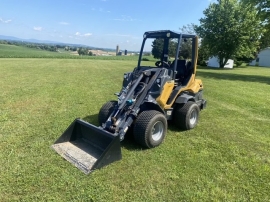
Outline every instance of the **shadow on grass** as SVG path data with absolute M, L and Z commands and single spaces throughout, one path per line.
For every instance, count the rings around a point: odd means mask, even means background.
M 133 151 L 136 150 L 143 150 L 147 149 L 143 147 L 137 143 L 136 142 L 133 135 L 133 127 L 131 127 L 127 132 L 124 139 L 121 143 L 121 147 L 125 148 L 125 149 Z M 94 125 L 99 126 L 98 123 L 98 114 L 93 114 L 95 115 L 90 115 L 83 118 L 83 120 L 84 120 Z M 170 121 L 168 121 L 168 130 L 175 132 L 181 132 L 184 130 L 181 130 L 177 127 Z
M 228 80 L 241 81 L 252 82 L 265 83 L 269 85 L 270 85 L 270 77 L 265 76 L 253 75 L 247 75 L 237 74 L 229 73 L 221 72 L 223 73 L 207 72 L 197 72 L 197 75 L 206 78 L 210 78 L 222 80 Z
M 99 126 L 98 119 L 98 114 L 92 114 L 94 115 L 89 115 L 81 119 L 83 119 L 83 120 L 96 126 Z
M 232 68 L 220 68 L 205 66 L 197 66 L 197 69 L 204 69 L 209 70 L 224 71 L 231 71 L 235 69 L 243 68 L 247 68 L 251 66 L 246 66 L 242 65 L 244 66 L 235 66 Z
M 133 127 L 131 127 L 127 132 L 124 139 L 121 143 L 121 146 L 128 150 L 139 150 L 143 149 L 142 147 L 135 142 L 132 131 L 133 131 Z M 94 114 L 92 115 L 87 116 L 81 119 L 96 126 L 99 126 L 98 119 L 98 114 Z
M 137 143 L 136 142 L 133 135 L 133 128 L 130 128 L 127 133 L 123 142 L 122 141 L 122 145 L 125 149 L 130 150 L 146 150 L 149 148 L 145 148 L 140 145 Z M 168 129 L 167 134 L 168 136 L 168 131 L 177 132 L 181 132 L 186 131 L 180 129 L 176 126 L 170 121 L 168 121 Z M 166 140 L 166 137 L 165 138 Z
M 228 68 L 219 68 L 204 66 L 197 66 L 197 70 L 209 70 L 224 71 L 229 71 L 234 69 Z

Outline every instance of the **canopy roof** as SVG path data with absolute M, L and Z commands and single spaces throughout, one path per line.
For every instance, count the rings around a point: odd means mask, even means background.
M 161 30 L 157 31 L 148 31 L 144 33 L 144 36 L 147 38 L 179 38 L 181 34 L 182 34 L 182 38 L 194 38 L 197 36 L 195 35 L 189 34 L 185 34 L 173 31 L 169 30 Z

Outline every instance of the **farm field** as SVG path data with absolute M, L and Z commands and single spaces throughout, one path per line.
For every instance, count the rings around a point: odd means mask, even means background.
M 120 90 L 124 71 L 132 71 L 136 64 L 136 60 L 43 59 L 19 58 L 1 58 L 0 63 L 0 201 L 155 201 L 270 201 L 270 175 L 270 69 L 257 67 L 238 68 L 231 70 L 223 70 L 203 68 L 198 69 L 197 77 L 203 80 L 205 90 L 204 97 L 208 102 L 207 108 L 201 112 L 198 126 L 194 129 L 189 131 L 180 131 L 170 123 L 165 141 L 160 147 L 144 150 L 128 137 L 121 143 L 123 159 L 88 175 L 87 176 L 53 151 L 50 147 L 75 118 L 79 117 L 93 124 L 98 125 L 97 117 L 100 107 L 106 102 L 116 98 L 113 94 Z
M 26 47 L 22 46 L 18 46 L 5 44 L 0 44 L 0 58 L 30 58 L 28 57 L 37 58 L 45 58 L 64 57 L 73 57 L 68 54 L 62 53 L 64 54 L 62 54 L 58 52 L 54 52 L 42 50 L 31 48 Z
M 25 47 L 26 46 L 19 46 L 4 44 L 0 44 L 0 58 L 48 58 L 69 59 L 92 59 L 113 60 L 132 60 L 137 61 L 138 59 L 138 55 L 128 56 L 84 56 L 74 55 L 73 52 L 67 51 L 62 50 L 64 49 L 59 49 L 59 52 L 55 52 L 38 49 Z M 95 53 L 99 52 L 95 50 L 94 53 Z M 153 59 L 150 57 L 145 57 L 151 59 Z

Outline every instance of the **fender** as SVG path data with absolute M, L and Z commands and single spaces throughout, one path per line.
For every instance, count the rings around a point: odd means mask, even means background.
M 155 110 L 160 112 L 164 114 L 165 116 L 165 112 L 164 111 L 159 104 L 151 102 L 144 102 L 140 109 L 140 111 L 149 110 Z
M 195 97 L 187 94 L 183 94 L 179 96 L 178 97 L 175 102 L 176 103 L 181 104 L 186 103 L 190 100 L 195 101 L 194 98 Z

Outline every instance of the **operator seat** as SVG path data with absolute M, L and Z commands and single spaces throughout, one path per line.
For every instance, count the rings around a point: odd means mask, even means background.
M 172 64 L 171 65 L 172 70 L 176 61 L 177 63 L 176 70 L 175 79 L 176 85 L 178 85 L 182 82 L 185 77 L 185 76 L 187 69 L 186 64 L 186 60 L 182 60 L 178 59 L 179 60 L 174 60 Z
M 192 74 L 194 69 L 193 68 L 192 62 L 190 61 L 188 61 L 186 65 L 186 71 L 184 77 L 183 81 L 182 79 L 182 84 L 185 85 L 188 83 Z

